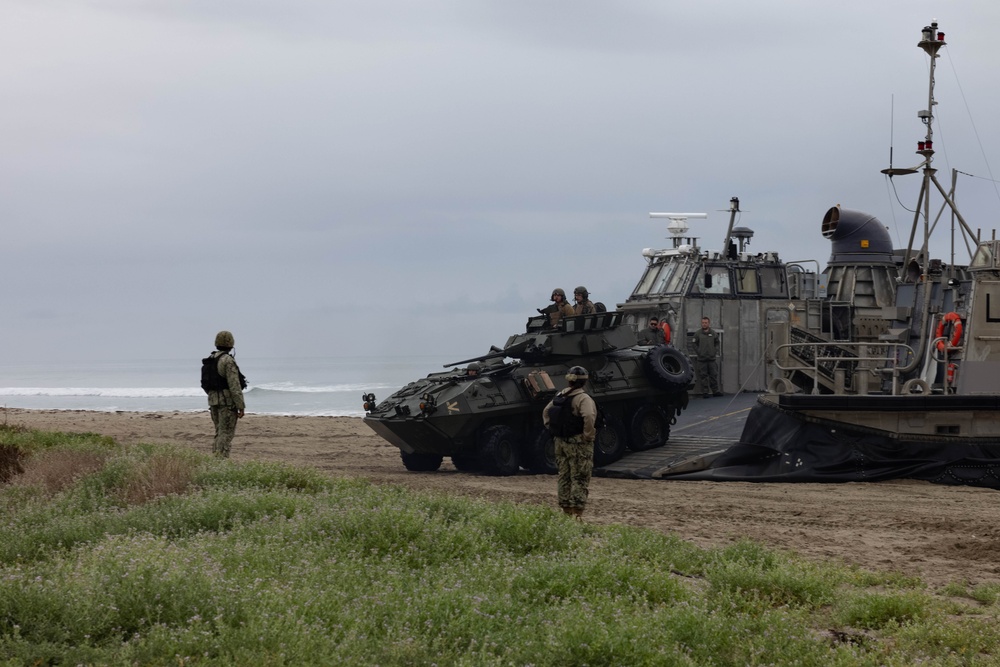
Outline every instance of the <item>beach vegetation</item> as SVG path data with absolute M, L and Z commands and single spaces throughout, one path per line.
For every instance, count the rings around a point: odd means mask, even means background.
M 151 445 L 124 447 L 100 436 L 0 431 L 0 444 L 16 447 L 20 468 L 0 488 L 0 664 L 203 665 L 914 665 L 995 665 L 1000 658 L 996 590 L 955 585 L 936 593 L 910 575 L 813 562 L 745 540 L 704 550 L 671 534 L 619 525 L 598 526 L 572 520 L 549 507 L 461 498 L 350 479 L 331 479 L 314 470 L 275 463 L 223 461 L 185 449 Z

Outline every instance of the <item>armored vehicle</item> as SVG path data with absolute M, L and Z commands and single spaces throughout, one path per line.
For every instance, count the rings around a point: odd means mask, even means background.
M 586 389 L 594 397 L 599 409 L 599 426 L 595 446 L 595 465 L 605 465 L 621 458 L 627 448 L 638 451 L 664 446 L 677 415 L 686 407 L 693 371 L 685 355 L 669 345 L 638 346 L 634 329 L 622 322 L 623 312 L 613 311 L 561 318 L 553 329 L 546 313 L 528 319 L 525 333 L 512 335 L 503 346 L 478 357 L 450 364 L 451 370 L 435 373 L 409 384 L 379 403 L 373 394 L 364 394 L 365 422 L 383 438 L 400 449 L 403 464 L 411 471 L 436 471 L 447 456 L 459 470 L 474 470 L 493 475 L 513 475 L 522 467 L 534 472 L 551 473 L 556 471 L 553 440 L 542 424 L 542 410 L 558 390 L 566 387 L 565 373 L 576 364 L 589 370 L 590 379 Z

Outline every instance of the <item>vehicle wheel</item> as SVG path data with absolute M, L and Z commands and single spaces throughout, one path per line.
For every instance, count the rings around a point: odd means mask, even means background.
M 480 462 L 484 473 L 488 475 L 503 476 L 515 475 L 519 469 L 519 443 L 514 432 L 510 427 L 502 425 L 496 425 L 488 428 L 481 434 L 480 445 Z
M 668 441 L 670 430 L 670 421 L 665 410 L 659 406 L 651 403 L 643 403 L 635 412 L 630 421 L 629 438 L 629 448 L 633 451 L 643 451 L 663 446 Z
M 452 455 L 451 460 L 456 469 L 463 472 L 473 472 L 479 470 L 479 459 L 474 455 L 464 454 L 462 455 Z
M 613 415 L 606 415 L 604 419 L 604 426 L 597 430 L 594 451 L 594 466 L 604 466 L 619 460 L 624 454 L 626 450 L 627 436 L 625 428 L 620 419 Z
M 651 382 L 659 388 L 670 391 L 682 391 L 687 389 L 694 377 L 693 369 L 689 360 L 680 350 L 669 345 L 661 344 L 651 349 L 647 354 L 644 360 L 646 370 Z
M 553 437 L 547 429 L 542 428 L 537 430 L 526 444 L 525 459 L 528 469 L 537 474 L 555 474 L 559 471 L 555 456 L 555 445 Z
M 420 472 L 434 471 L 438 470 L 443 460 L 443 456 L 437 455 L 416 453 L 408 454 L 410 453 L 401 452 L 402 461 L 407 470 L 411 471 Z

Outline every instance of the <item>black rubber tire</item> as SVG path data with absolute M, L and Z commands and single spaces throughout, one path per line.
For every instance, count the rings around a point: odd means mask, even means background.
M 533 433 L 526 445 L 524 456 L 527 469 L 536 474 L 558 474 L 558 466 L 555 456 L 555 445 L 553 437 L 547 429 L 541 428 Z
M 604 419 L 604 427 L 597 430 L 594 448 L 594 465 L 598 467 L 610 464 L 622 458 L 626 450 L 628 440 L 626 430 L 621 420 L 613 415 L 606 415 Z
M 629 448 L 633 451 L 645 451 L 666 445 L 670 432 L 670 419 L 663 408 L 652 403 L 643 403 L 635 412 L 630 420 L 629 437 Z
M 645 368 L 651 382 L 660 389 L 677 392 L 686 390 L 694 378 L 694 371 L 691 364 L 686 355 L 676 348 L 665 344 L 661 344 L 652 348 L 646 355 L 644 359 Z
M 401 451 L 401 458 L 404 465 L 407 470 L 417 472 L 426 472 L 437 471 L 440 467 L 443 460 L 443 456 L 439 455 L 416 453 L 409 454 Z
M 478 457 L 474 455 L 465 454 L 459 455 L 456 454 L 451 456 L 452 463 L 457 470 L 464 472 L 474 472 L 479 470 L 480 464 Z
M 512 428 L 504 425 L 496 425 L 487 428 L 480 436 L 480 454 L 479 459 L 482 471 L 485 475 L 502 476 L 510 476 L 516 474 L 520 468 L 519 455 L 521 446 Z

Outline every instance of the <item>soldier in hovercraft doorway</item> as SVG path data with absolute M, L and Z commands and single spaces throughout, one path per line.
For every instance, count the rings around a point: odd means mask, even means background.
M 711 323 L 709 317 L 703 317 L 701 321 L 701 328 L 695 332 L 692 340 L 696 361 L 695 368 L 698 381 L 704 398 L 723 395 L 719 386 L 717 358 L 719 354 L 719 336 L 711 327 Z

